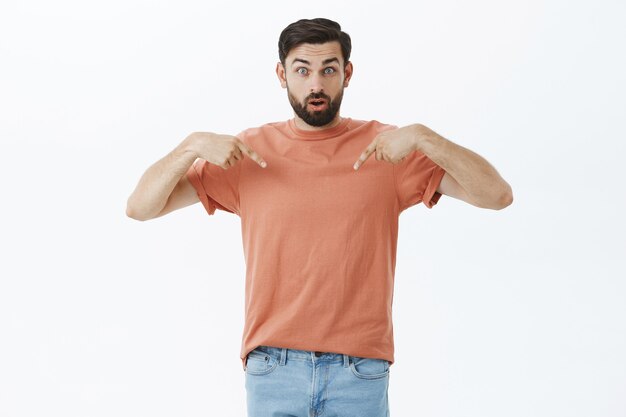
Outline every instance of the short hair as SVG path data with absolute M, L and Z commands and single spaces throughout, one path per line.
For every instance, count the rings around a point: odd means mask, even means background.
M 345 66 L 349 60 L 351 51 L 351 39 L 347 32 L 342 31 L 339 23 L 325 18 L 315 18 L 313 19 L 301 19 L 290 24 L 281 32 L 278 43 L 278 48 L 279 58 L 284 67 L 286 63 L 285 61 L 290 50 L 303 43 L 318 44 L 334 41 L 339 41 Z

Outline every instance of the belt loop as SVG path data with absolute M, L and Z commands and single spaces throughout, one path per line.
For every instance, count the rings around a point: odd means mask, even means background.
M 343 354 L 343 358 L 344 364 L 343 362 L 343 367 L 348 367 L 349 365 L 349 356 L 347 354 Z
M 284 366 L 286 362 L 287 350 L 287 348 L 281 348 L 280 362 L 278 363 L 282 366 Z

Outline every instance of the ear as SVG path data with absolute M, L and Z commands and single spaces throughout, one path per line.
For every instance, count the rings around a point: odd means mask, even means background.
M 282 88 L 286 88 L 287 87 L 285 70 L 280 60 L 277 64 L 276 69 L 276 73 L 279 79 Z
M 344 82 L 343 84 L 344 88 L 348 86 L 353 73 L 353 66 L 351 61 L 348 61 L 344 70 Z

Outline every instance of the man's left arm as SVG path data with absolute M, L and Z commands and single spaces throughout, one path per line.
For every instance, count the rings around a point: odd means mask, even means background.
M 512 189 L 491 164 L 481 156 L 470 150 L 454 143 L 421 124 L 407 125 L 413 132 L 414 144 L 414 149 L 422 153 L 446 171 L 437 190 L 438 192 L 467 202 L 478 207 L 498 210 L 506 207 L 512 203 L 513 199 Z

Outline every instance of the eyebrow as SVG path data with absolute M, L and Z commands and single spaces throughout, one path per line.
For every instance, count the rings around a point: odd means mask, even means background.
M 331 58 L 329 58 L 323 61 L 322 64 L 325 65 L 332 62 L 337 62 L 335 63 L 339 64 L 339 60 L 335 57 Z M 296 62 L 301 62 L 308 65 L 312 65 L 311 64 L 309 61 L 299 58 L 295 58 L 292 63 L 292 67 Z

